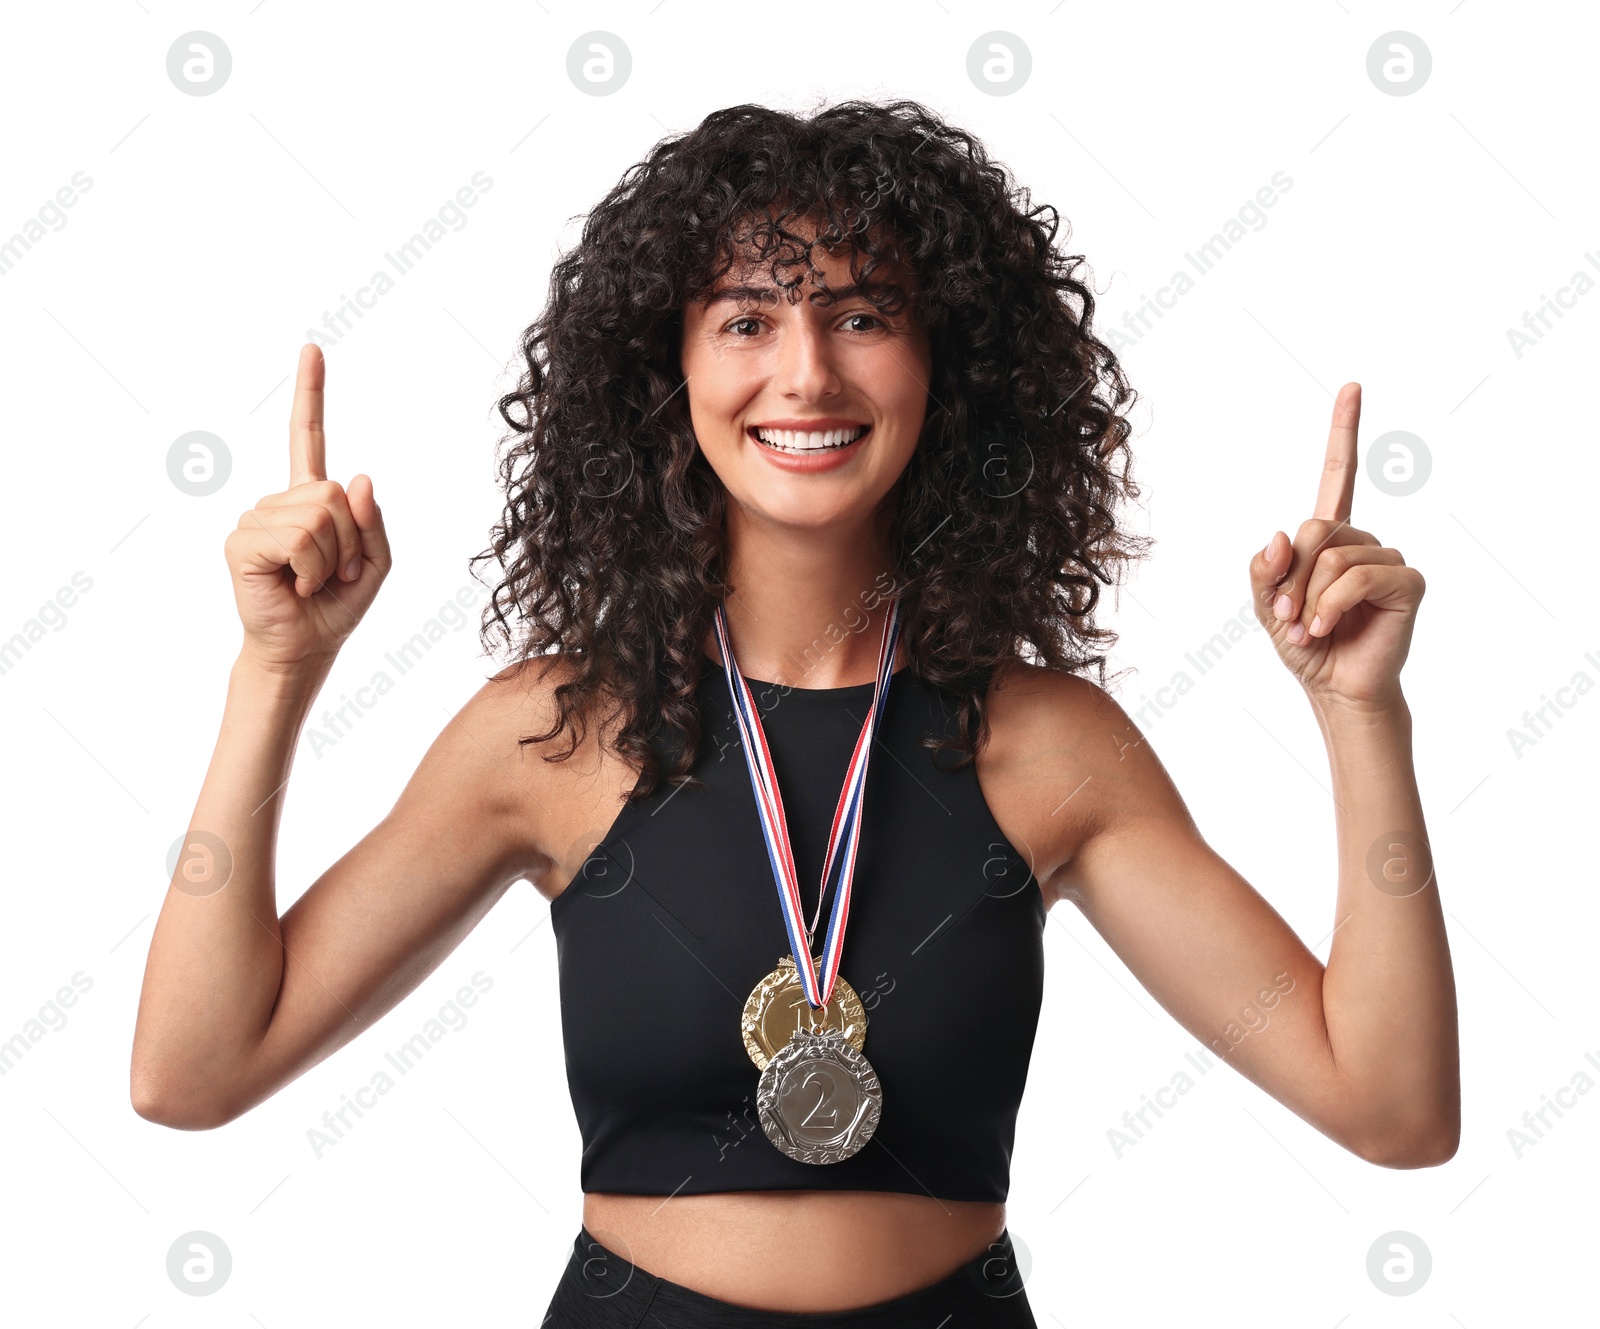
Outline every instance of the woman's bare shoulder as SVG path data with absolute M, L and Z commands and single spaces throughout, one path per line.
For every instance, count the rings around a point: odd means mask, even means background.
M 996 671 L 989 692 L 990 719 L 1030 732 L 1041 725 L 1056 741 L 1067 735 L 1114 734 L 1133 727 L 1122 707 L 1106 689 L 1080 674 L 1020 660 L 1010 660 Z
M 1044 889 L 1047 905 L 1055 901 L 1051 880 L 1105 821 L 1125 771 L 1124 756 L 1144 738 L 1109 692 L 1083 676 L 1014 659 L 997 670 L 988 693 L 989 739 L 977 763 L 983 792 L 1003 832 L 1026 857 Z
M 462 711 L 470 728 L 481 733 L 492 778 L 508 814 L 526 838 L 529 857 L 541 870 L 528 875 L 542 895 L 551 900 L 560 893 L 604 834 L 639 776 L 610 745 L 616 716 L 605 702 L 590 702 L 578 716 L 582 726 L 552 732 L 561 712 L 556 688 L 578 676 L 578 664 L 568 655 L 551 653 L 510 664 L 487 680 Z
M 550 733 L 560 714 L 559 687 L 578 678 L 580 668 L 572 656 L 562 653 L 549 653 L 514 662 L 489 677 L 468 702 L 464 711 L 494 725 L 499 739 L 509 738 L 512 746 L 539 751 L 540 756 L 569 747 L 572 729 Z M 604 707 L 592 700 L 573 714 L 582 722 L 582 735 L 576 753 L 594 748 L 604 729 Z

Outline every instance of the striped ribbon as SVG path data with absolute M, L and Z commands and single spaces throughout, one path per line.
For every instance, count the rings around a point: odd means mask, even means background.
M 886 618 L 881 638 L 874 696 L 853 751 L 831 828 L 816 911 L 810 928 L 804 927 L 798 880 L 785 815 L 769 748 L 749 686 L 739 670 L 731 646 L 723 607 L 719 603 L 715 612 L 716 629 L 747 765 L 793 956 L 807 1000 L 817 1010 L 826 1005 L 837 979 L 848 916 L 868 768 L 875 732 L 888 695 L 900 625 L 900 602 L 897 596 Z M 840 862 L 840 876 L 823 948 L 820 978 L 813 964 L 811 942 L 836 859 Z

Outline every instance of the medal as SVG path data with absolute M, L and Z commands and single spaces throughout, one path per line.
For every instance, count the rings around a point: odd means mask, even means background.
M 809 1007 L 792 956 L 786 955 L 779 959 L 777 967 L 756 985 L 746 1002 L 741 1024 L 745 1047 L 756 1067 L 762 1071 L 798 1028 L 834 1028 L 842 1030 L 848 1042 L 859 1052 L 864 1045 L 867 1016 L 857 993 L 841 975 L 829 1000 L 820 1011 Z
M 872 742 L 887 696 L 901 620 L 898 598 L 884 622 L 873 700 L 852 754 L 831 829 L 816 911 L 810 928 L 803 922 L 798 880 L 775 771 L 753 698 L 733 655 L 723 607 L 716 608 L 715 625 L 741 739 L 791 951 L 752 991 L 741 1015 L 741 1035 L 749 1055 L 762 1073 L 758 1089 L 759 1116 L 768 1139 L 790 1158 L 809 1163 L 837 1162 L 856 1153 L 870 1138 L 881 1114 L 881 1085 L 862 1052 L 867 1018 L 855 990 L 839 976 Z M 838 885 L 820 958 L 812 956 L 812 939 L 836 861 L 839 865 Z
M 856 1153 L 871 1138 L 881 1114 L 882 1095 L 878 1080 L 867 1060 L 837 1028 L 798 1029 L 763 1071 L 758 1088 L 758 1114 L 765 1133 L 782 1152 L 798 1161 L 817 1164 L 837 1162 Z

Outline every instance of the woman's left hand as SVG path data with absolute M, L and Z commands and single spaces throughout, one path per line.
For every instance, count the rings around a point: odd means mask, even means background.
M 1395 704 L 1400 698 L 1399 673 L 1408 653 L 1416 613 L 1426 587 L 1421 573 L 1405 564 L 1398 550 L 1381 545 L 1376 537 L 1349 524 L 1356 469 L 1361 392 L 1359 383 L 1348 383 L 1336 397 L 1324 466 L 1313 517 L 1300 526 L 1292 542 L 1278 530 L 1249 563 L 1255 609 L 1282 659 L 1313 699 L 1371 707 Z

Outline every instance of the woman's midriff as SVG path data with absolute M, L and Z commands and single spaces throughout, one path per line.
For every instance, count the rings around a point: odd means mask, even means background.
M 847 1191 L 746 1191 L 669 1197 L 602 1193 L 585 1194 L 582 1223 L 595 1239 L 644 1271 L 712 1297 L 762 1310 L 810 1313 L 851 1309 L 897 1297 L 937 1282 L 987 1249 L 1006 1227 L 1003 1203 L 943 1200 L 906 1193 Z

